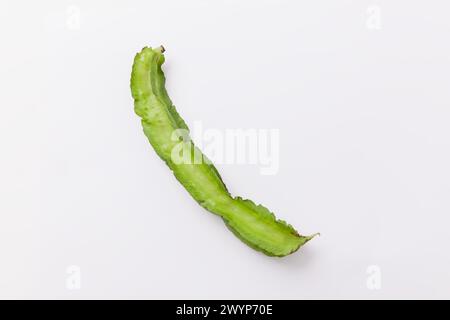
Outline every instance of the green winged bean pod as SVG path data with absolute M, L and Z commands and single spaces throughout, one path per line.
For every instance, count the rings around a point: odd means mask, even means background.
M 290 225 L 281 220 L 277 220 L 273 213 L 266 208 L 251 201 L 231 196 L 214 165 L 208 160 L 194 144 L 189 136 L 189 129 L 176 110 L 165 88 L 165 77 L 161 67 L 165 60 L 163 47 L 153 48 L 146 47 L 135 56 L 131 77 L 131 89 L 134 100 L 134 111 L 140 117 L 144 132 L 152 146 L 158 155 L 169 167 L 177 179 L 197 202 L 205 209 L 221 217 L 229 229 L 240 239 L 249 246 L 270 256 L 286 256 L 296 251 L 315 236 L 302 236 Z

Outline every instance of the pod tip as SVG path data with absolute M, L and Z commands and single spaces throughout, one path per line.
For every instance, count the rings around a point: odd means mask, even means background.
M 161 45 L 157 48 L 155 49 L 159 51 L 162 53 L 164 53 L 166 50 L 163 45 Z

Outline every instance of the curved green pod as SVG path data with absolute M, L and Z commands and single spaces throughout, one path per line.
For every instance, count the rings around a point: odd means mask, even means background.
M 195 146 L 189 136 L 189 129 L 174 107 L 165 89 L 165 77 L 161 67 L 164 62 L 164 47 L 152 48 L 145 47 L 142 51 L 135 56 L 131 77 L 131 89 L 134 100 L 134 110 L 141 119 L 142 125 L 146 136 L 160 158 L 165 161 L 178 180 L 198 203 L 207 210 L 222 217 L 228 228 L 240 239 L 249 246 L 270 256 L 285 256 L 294 252 L 315 236 L 302 236 L 290 225 L 281 220 L 277 220 L 272 212 L 261 205 L 257 205 L 251 201 L 230 195 L 218 172 L 212 163 Z

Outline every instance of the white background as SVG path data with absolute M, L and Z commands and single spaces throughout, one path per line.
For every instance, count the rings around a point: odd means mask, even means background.
M 450 42 L 450 6 L 447 1 L 333 1 L 238 1 L 47 1 L 2 1 L 0 5 L 0 298 L 9 298 L 367 298 L 450 298 L 450 216 Z M 206 128 L 278 128 L 280 132 L 280 170 L 276 176 L 263 176 L 256 165 L 218 165 L 230 192 L 261 202 L 306 235 L 318 231 L 322 234 L 295 254 L 282 259 L 269 258 L 246 247 L 227 230 L 220 219 L 198 207 L 150 147 L 135 116 L 128 86 L 133 55 L 145 45 L 156 46 L 162 44 L 167 48 L 165 65 L 169 94 L 188 124 L 200 119 Z M 74 265 L 81 269 L 81 289 L 69 290 L 67 267 Z M 367 286 L 370 265 L 380 271 L 381 289 Z M 370 15 L 375 4 L 380 10 L 381 25 L 373 25 Z

